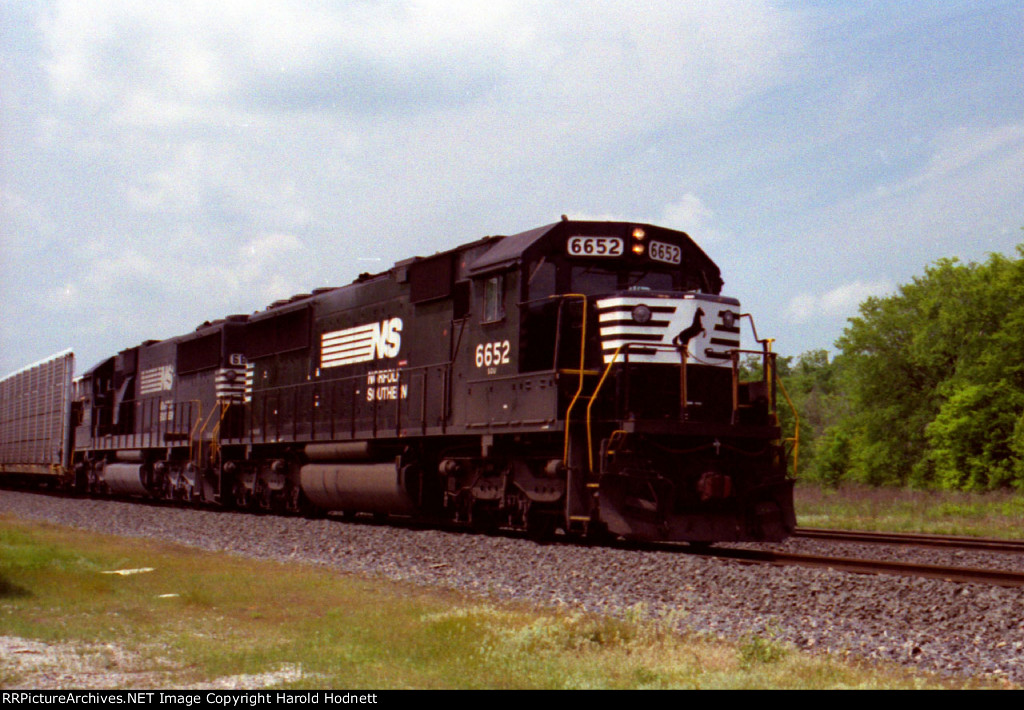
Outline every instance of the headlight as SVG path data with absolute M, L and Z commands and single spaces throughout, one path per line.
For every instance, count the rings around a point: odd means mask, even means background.
M 650 321 L 652 315 L 650 310 L 646 305 L 641 304 L 634 307 L 631 314 L 634 321 L 639 324 L 645 324 Z

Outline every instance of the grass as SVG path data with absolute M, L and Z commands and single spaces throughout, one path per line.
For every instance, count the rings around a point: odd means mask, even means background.
M 963 535 L 1017 539 L 1024 539 L 1024 492 L 971 493 L 872 488 L 847 484 L 834 489 L 801 482 L 796 488 L 795 497 L 798 525 L 806 527 L 825 527 L 847 529 Z
M 87 669 L 91 687 L 214 687 L 226 678 L 242 676 L 241 687 L 340 688 L 398 689 L 403 688 L 903 688 L 983 687 L 992 683 L 950 681 L 893 667 L 857 664 L 838 657 L 805 655 L 767 636 L 753 636 L 729 643 L 677 632 L 685 609 L 657 616 L 638 606 L 621 618 L 592 615 L 575 609 L 543 610 L 374 578 L 350 576 L 311 566 L 257 561 L 157 542 L 110 537 L 50 525 L 0 518 L 0 635 L 40 641 L 65 651 L 62 667 L 78 664 Z M 16 654 L 0 655 L 0 687 L 37 687 L 43 677 L 17 664 Z M 64 687 L 82 687 L 81 677 L 66 679 Z M 129 575 L 109 572 L 147 569 Z

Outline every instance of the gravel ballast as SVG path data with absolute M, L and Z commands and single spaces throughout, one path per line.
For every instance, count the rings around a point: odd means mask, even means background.
M 887 575 L 857 575 L 817 569 L 756 565 L 686 554 L 555 544 L 541 545 L 528 540 L 417 529 L 327 519 L 315 520 L 134 504 L 116 501 L 68 499 L 28 493 L 1 491 L 0 513 L 119 535 L 148 537 L 259 558 L 308 562 L 343 571 L 487 594 L 496 597 L 619 615 L 641 603 L 653 613 L 680 611 L 687 630 L 734 639 L 756 637 L 790 643 L 803 650 L 856 656 L 966 676 L 990 675 L 1024 684 L 1024 590 Z M 871 556 L 967 566 L 1024 569 L 1024 555 L 972 553 L 794 540 L 771 548 L 817 554 Z

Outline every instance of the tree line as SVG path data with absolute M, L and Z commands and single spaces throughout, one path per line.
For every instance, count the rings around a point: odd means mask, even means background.
M 823 350 L 778 359 L 778 373 L 800 417 L 799 477 L 834 484 L 847 480 L 874 485 L 893 485 L 963 490 L 988 490 L 1007 487 L 1024 488 L 1024 243 L 1015 259 L 993 253 L 985 263 L 962 263 L 954 259 L 940 260 L 891 296 L 867 298 L 835 344 L 834 358 Z M 780 396 L 780 420 L 791 437 L 795 420 Z

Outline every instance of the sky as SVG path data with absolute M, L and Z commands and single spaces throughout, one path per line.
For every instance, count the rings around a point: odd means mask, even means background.
M 1024 2 L 989 0 L 594 1 L 329 0 L 0 0 L 0 375 L 73 347 L 80 372 L 127 346 L 189 332 L 205 320 L 262 309 L 276 299 L 348 282 L 414 255 L 428 255 L 487 235 L 513 234 L 569 217 L 646 222 L 686 231 L 721 267 L 727 295 L 737 297 L 784 356 L 830 348 L 866 297 L 890 295 L 941 257 L 983 262 L 991 252 L 1015 257 L 1024 235 Z

